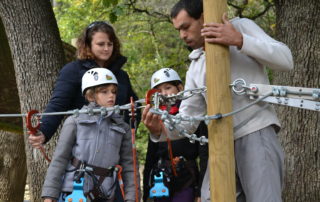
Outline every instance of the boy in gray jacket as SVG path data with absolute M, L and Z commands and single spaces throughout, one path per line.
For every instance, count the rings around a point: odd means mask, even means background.
M 117 173 L 115 169 L 115 165 L 121 165 L 125 192 L 125 201 L 135 201 L 135 195 L 140 193 L 135 193 L 134 178 L 134 173 L 131 144 L 131 136 L 130 127 L 125 123 L 120 115 L 109 111 L 106 115 L 98 114 L 91 115 L 87 114 L 82 114 L 68 117 L 64 123 L 56 149 L 51 163 L 47 172 L 42 192 L 42 196 L 45 202 L 51 202 L 64 199 L 67 195 L 73 191 L 73 182 L 79 168 L 86 168 L 86 170 L 92 170 L 92 173 L 85 172 L 83 190 L 89 201 L 109 202 L 114 201 L 114 196 Z M 104 68 L 94 68 L 87 71 L 82 78 L 82 93 L 89 102 L 89 105 L 83 107 L 82 109 L 90 110 L 99 107 L 113 107 L 115 103 L 118 82 L 112 72 Z

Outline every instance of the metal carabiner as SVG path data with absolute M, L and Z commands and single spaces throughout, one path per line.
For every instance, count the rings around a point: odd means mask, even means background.
M 39 113 L 39 111 L 35 110 L 31 110 L 27 113 L 26 120 L 26 126 L 29 130 L 31 135 L 36 135 L 38 130 L 40 127 L 40 119 L 38 116 L 37 119 L 36 126 L 33 126 L 32 121 L 33 114 L 34 115 Z
M 151 103 L 152 99 L 151 97 L 156 93 L 160 93 L 161 91 L 157 89 L 152 89 L 148 91 L 147 91 L 145 99 L 146 104 L 153 104 Z M 157 108 L 159 108 L 159 103 L 157 100 L 154 104 L 156 107 Z

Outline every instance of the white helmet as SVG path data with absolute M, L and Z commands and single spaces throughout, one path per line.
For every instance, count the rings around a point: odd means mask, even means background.
M 167 82 L 174 81 L 180 81 L 182 84 L 182 81 L 177 72 L 174 70 L 170 68 L 162 68 L 154 73 L 151 78 L 151 88 L 153 88 L 160 84 Z
M 113 84 L 118 85 L 117 79 L 116 78 L 114 74 L 109 70 L 105 68 L 93 68 L 87 71 L 86 71 L 82 78 L 82 94 L 84 94 L 86 89 L 97 86 L 105 84 Z

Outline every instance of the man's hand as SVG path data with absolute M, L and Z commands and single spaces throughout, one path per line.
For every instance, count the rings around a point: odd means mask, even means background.
M 29 139 L 28 137 L 29 142 L 32 146 L 32 147 L 36 148 L 40 148 L 45 141 L 45 137 L 43 133 L 40 130 L 39 132 L 38 130 L 37 135 L 29 135 Z
M 224 13 L 222 19 L 223 23 L 208 23 L 204 24 L 204 28 L 201 30 L 201 34 L 204 38 L 205 36 L 205 41 L 209 43 L 220 44 L 230 46 L 237 46 L 239 50 L 240 49 L 242 48 L 243 40 L 242 34 L 235 29 L 228 19 L 226 13 Z
M 149 111 L 151 107 L 149 103 L 143 111 L 142 116 L 142 121 L 146 127 L 147 127 L 151 134 L 160 136 L 161 134 L 161 126 L 160 122 L 161 120 L 160 115 L 158 115 L 154 114 Z

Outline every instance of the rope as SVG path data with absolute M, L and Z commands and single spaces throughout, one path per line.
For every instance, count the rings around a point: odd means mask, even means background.
M 124 200 L 125 200 L 124 184 L 123 182 L 122 175 L 122 167 L 119 165 L 114 166 L 118 169 L 117 175 L 120 188 L 121 192 L 122 195 Z
M 162 121 L 160 121 L 160 122 L 162 129 L 163 130 L 166 137 L 166 139 L 168 147 L 168 151 L 171 164 L 173 174 L 175 175 L 173 176 L 177 176 L 176 167 L 174 162 L 173 153 L 171 141 L 168 136 L 167 133 L 166 129 Z
M 134 176 L 135 194 L 135 198 L 136 202 L 139 202 L 139 194 L 137 173 L 138 172 L 137 169 L 136 149 L 135 140 L 136 124 L 135 117 L 135 105 L 133 99 L 133 97 L 130 97 L 131 105 L 131 118 L 130 120 L 131 124 L 132 142 L 132 150 L 133 160 Z

